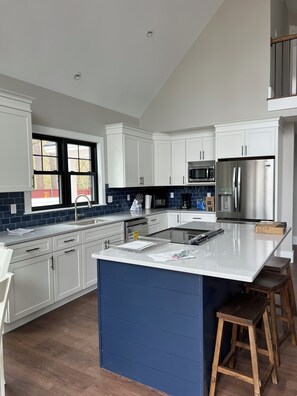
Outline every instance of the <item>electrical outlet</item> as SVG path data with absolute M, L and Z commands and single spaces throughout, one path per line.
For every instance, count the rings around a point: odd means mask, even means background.
M 16 214 L 17 213 L 17 209 L 16 204 L 11 204 L 11 214 Z
M 127 201 L 130 201 L 130 194 L 127 194 Z
M 170 192 L 170 198 L 172 198 L 173 200 L 174 196 L 174 192 Z
M 108 199 L 108 203 L 112 203 L 113 201 L 113 196 L 109 196 L 107 197 Z

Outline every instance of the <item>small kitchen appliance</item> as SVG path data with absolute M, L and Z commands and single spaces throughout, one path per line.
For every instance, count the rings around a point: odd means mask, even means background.
M 194 162 L 189 162 L 188 165 L 188 183 L 214 182 L 215 180 L 215 162 L 213 161 L 198 161 Z
M 190 209 L 191 207 L 191 194 L 189 193 L 183 193 L 182 196 L 182 203 L 181 208 L 184 209 Z

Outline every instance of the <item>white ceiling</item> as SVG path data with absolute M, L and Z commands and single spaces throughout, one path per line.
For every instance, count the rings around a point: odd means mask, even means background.
M 146 108 L 186 53 L 224 0 L 63 0 L 0 0 L 0 73 L 136 117 L 140 117 Z M 74 81 L 73 76 L 75 72 L 82 72 L 82 78 L 78 81 Z M 150 39 L 145 36 L 148 29 L 153 29 L 153 35 Z

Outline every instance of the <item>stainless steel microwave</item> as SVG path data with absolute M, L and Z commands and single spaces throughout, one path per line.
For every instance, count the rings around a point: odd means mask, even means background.
M 188 183 L 209 182 L 214 182 L 215 180 L 215 162 L 213 161 L 198 161 L 196 162 L 189 162 L 188 165 Z

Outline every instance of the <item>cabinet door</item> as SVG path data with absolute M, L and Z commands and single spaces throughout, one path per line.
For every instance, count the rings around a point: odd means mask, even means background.
M 138 184 L 148 186 L 152 186 L 153 184 L 153 141 L 143 139 L 139 139 L 139 152 L 138 156 L 139 170 L 139 177 Z
M 168 219 L 168 228 L 179 226 L 181 224 L 180 221 L 180 213 L 167 213 Z
M 171 177 L 172 175 L 171 184 L 174 185 L 181 185 L 185 184 L 186 161 L 185 156 L 185 140 L 176 140 L 172 141 L 172 164 Z
M 154 175 L 155 185 L 158 186 L 168 185 L 171 184 L 171 141 L 166 141 L 156 140 L 154 143 Z
M 106 239 L 98 239 L 98 240 L 83 244 L 82 254 L 83 260 L 83 287 L 84 289 L 93 285 L 97 285 L 97 260 L 91 256 L 94 253 L 96 253 L 105 248 L 105 243 Z M 124 242 L 124 237 L 123 233 L 118 235 L 114 235 L 108 237 L 109 242 L 116 245 Z
M 163 213 L 159 215 L 159 225 L 160 231 L 168 228 L 168 218 L 167 213 Z
M 203 136 L 203 150 L 202 159 L 206 161 L 213 160 L 215 160 L 215 137 L 213 136 L 208 136 L 210 137 L 205 136 L 204 138 Z
M 77 292 L 82 289 L 82 271 L 81 256 L 82 258 L 81 246 L 76 246 L 71 248 L 59 251 L 54 253 L 53 257 L 54 261 L 54 285 L 55 301 L 58 301 Z
M 221 132 L 216 134 L 216 142 L 217 158 L 231 158 L 242 157 L 244 153 L 244 131 L 238 130 L 240 131 Z
M 24 317 L 46 307 L 54 302 L 53 297 L 53 291 L 52 256 L 51 254 L 47 254 L 41 256 L 11 264 L 9 269 L 14 275 L 12 282 L 12 287 L 9 299 L 7 321 L 12 322 Z
M 125 145 L 124 165 L 125 171 L 125 187 L 134 187 L 139 185 L 139 180 L 138 157 L 138 152 L 139 148 L 138 143 L 138 138 L 128 135 L 124 135 Z
M 32 163 L 33 159 L 32 154 L 32 136 L 31 113 L 29 112 L 16 110 L 11 108 L 0 107 L 0 126 L 2 142 L 3 142 L 0 146 L 0 192 L 23 191 L 32 191 L 33 179 Z
M 186 139 L 186 161 L 189 162 L 198 161 L 202 160 L 203 145 L 202 144 L 202 137 L 198 137 L 196 138 L 192 138 Z
M 274 136 L 275 138 L 274 129 L 272 128 L 261 128 L 255 129 L 245 131 L 245 156 L 258 156 L 275 155 L 275 141 Z

